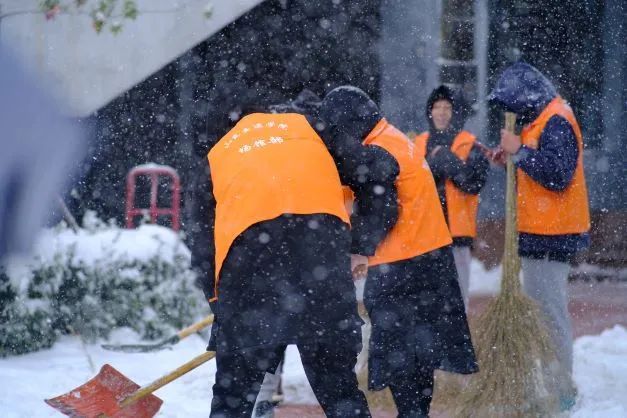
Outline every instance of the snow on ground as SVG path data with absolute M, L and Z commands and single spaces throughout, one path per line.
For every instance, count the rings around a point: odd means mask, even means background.
M 139 354 L 117 353 L 104 350 L 97 345 L 83 346 L 78 337 L 64 337 L 50 349 L 22 356 L 0 359 L 0 378 L 3 388 L 0 394 L 0 415 L 4 418 L 58 417 L 62 416 L 43 402 L 43 399 L 64 393 L 85 382 L 95 374 L 90 368 L 90 357 L 98 370 L 105 362 L 110 364 L 140 385 L 145 384 L 203 352 L 206 342 L 199 336 L 194 336 L 182 341 L 171 350 Z M 575 343 L 575 379 L 579 388 L 579 399 L 571 416 L 579 418 L 621 418 L 627 415 L 627 330 L 619 325 L 598 335 L 581 337 Z M 180 417 L 199 418 L 208 416 L 215 369 L 213 360 L 161 389 L 156 394 L 165 401 L 157 417 L 163 418 Z M 283 385 L 287 403 L 316 403 L 304 373 L 296 347 L 288 347 L 283 379 Z M 120 330 L 111 338 L 111 342 L 135 342 L 136 338 L 131 332 Z
M 470 277 L 469 292 L 473 295 L 492 295 L 498 293 L 500 288 L 501 272 L 501 267 L 500 265 L 488 271 L 481 262 L 475 258 L 473 258 L 470 267 Z
M 627 417 L 627 330 L 623 327 L 617 325 L 610 329 L 605 331 L 599 336 L 584 336 L 577 339 L 574 348 L 574 377 L 580 391 L 580 395 L 573 417 L 580 418 L 594 418 Z
M 166 350 L 150 353 L 121 353 L 104 350 L 98 345 L 83 346 L 78 337 L 64 337 L 50 349 L 22 356 L 0 359 L 0 379 L 3 383 L 3 389 L 0 395 L 0 416 L 7 418 L 47 417 L 59 417 L 63 416 L 43 402 L 44 398 L 50 398 L 64 393 L 85 382 L 95 375 L 102 365 L 108 363 L 141 386 L 148 383 L 203 352 L 207 344 L 200 336 L 192 336 L 182 341 L 171 350 Z M 215 366 L 215 361 L 211 361 L 161 389 L 156 394 L 165 400 L 158 417 L 204 417 L 208 416 Z M 136 342 L 137 339 L 131 331 L 118 332 L 111 338 L 111 342 Z M 95 366 L 95 370 L 90 369 L 90 358 Z
M 95 375 L 103 364 L 108 363 L 138 384 L 143 385 L 172 370 L 205 350 L 206 340 L 195 334 L 171 348 L 157 352 L 132 354 L 106 351 L 97 344 L 83 345 L 78 337 L 62 337 L 51 349 L 25 355 L 0 359 L 0 380 L 2 387 L 0 394 L 0 416 L 4 418 L 61 417 L 62 415 L 44 403 L 44 399 L 62 394 L 85 382 Z M 627 417 L 627 330 L 618 325 L 595 336 L 585 336 L 576 340 L 574 348 L 575 370 L 575 379 L 579 389 L 579 398 L 571 416 L 579 418 L 599 417 L 610 418 Z M 207 417 L 210 408 L 211 388 L 214 382 L 215 362 L 211 361 L 164 387 L 155 393 L 165 401 L 157 416 L 162 418 L 183 417 Z M 315 398 L 305 376 L 297 349 L 288 346 L 283 375 L 283 387 L 286 404 L 316 404 Z M 471 267 L 471 290 L 472 294 L 493 294 L 497 291 L 501 273 L 499 269 L 486 271 L 478 260 L 473 260 Z M 109 343 L 139 343 L 137 334 L 127 329 L 119 329 L 110 336 Z M 358 294 L 360 288 L 364 283 L 358 283 Z M 125 239 L 118 235 L 114 239 Z

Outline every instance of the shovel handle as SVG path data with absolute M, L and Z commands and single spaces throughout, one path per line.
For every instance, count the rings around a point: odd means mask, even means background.
M 147 385 L 142 387 L 132 394 L 120 402 L 120 407 L 123 408 L 133 403 L 150 394 L 174 380 L 203 364 L 208 361 L 214 358 L 216 353 L 212 351 L 207 351 L 188 362 L 171 372 L 159 378 Z
M 200 330 L 212 324 L 214 320 L 214 315 L 208 315 L 206 318 L 181 330 L 177 334 L 179 340 L 185 338 L 190 335 L 195 333 Z

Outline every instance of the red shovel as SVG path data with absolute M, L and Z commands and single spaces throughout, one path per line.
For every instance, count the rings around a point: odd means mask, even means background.
M 151 393 L 215 357 L 215 352 L 211 351 L 200 355 L 171 372 L 159 378 L 146 386 L 141 387 L 106 363 L 97 375 L 89 381 L 67 393 L 51 399 L 46 399 L 45 402 L 62 413 L 73 418 L 151 418 L 157 413 L 163 401 Z

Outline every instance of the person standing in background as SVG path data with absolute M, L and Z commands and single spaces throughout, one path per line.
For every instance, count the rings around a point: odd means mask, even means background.
M 488 160 L 478 146 L 474 135 L 463 129 L 468 111 L 461 94 L 457 94 L 442 84 L 431 93 L 426 106 L 426 115 L 429 125 L 429 130 L 416 136 L 414 141 L 418 150 L 426 159 L 433 174 L 442 208 L 453 239 L 453 253 L 465 306 L 468 310 L 471 251 L 476 233 L 476 220 L 479 201 L 479 193 L 486 183 L 489 166 Z

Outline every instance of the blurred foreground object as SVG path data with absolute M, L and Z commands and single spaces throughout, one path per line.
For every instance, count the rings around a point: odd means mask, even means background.
M 54 103 L 8 52 L 0 47 L 0 131 L 0 223 L 0 261 L 10 254 L 23 253 L 29 250 L 38 229 L 43 225 L 55 203 L 58 194 L 67 180 L 75 162 L 82 156 L 83 150 L 78 129 L 70 120 L 58 114 Z

